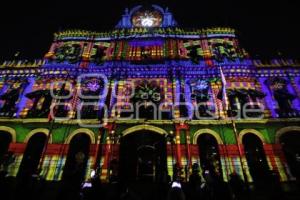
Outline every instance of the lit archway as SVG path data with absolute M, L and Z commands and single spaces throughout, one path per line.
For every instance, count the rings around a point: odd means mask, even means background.
M 37 133 L 43 133 L 48 137 L 50 133 L 48 129 L 44 128 L 36 128 L 38 129 L 34 129 L 29 132 L 26 136 L 24 140 L 24 143 L 28 143 L 28 142 L 32 136 L 33 136 Z M 52 143 L 52 135 L 50 135 L 48 143 Z
M 253 180 L 256 184 L 262 184 L 266 179 L 268 174 L 269 168 L 268 164 L 263 145 L 263 142 L 260 137 L 253 133 L 244 133 L 242 139 L 242 143 L 244 147 L 244 150 L 249 169 L 251 175 Z
M 9 162 L 11 155 L 12 154 L 8 153 L 9 146 L 13 139 L 13 135 L 9 132 L 1 130 L 0 131 L 0 167 L 3 163 L 4 166 L 7 166 Z
M 243 130 L 239 132 L 239 137 L 238 135 L 239 143 L 242 144 L 243 142 L 243 138 L 245 135 L 250 133 L 255 135 L 260 139 L 263 144 L 267 143 L 266 142 L 266 140 L 262 133 L 254 129 L 243 129 Z
M 77 129 L 71 133 L 69 135 L 66 139 L 65 142 L 65 144 L 70 144 L 70 143 L 74 136 L 75 136 L 80 133 L 83 133 L 89 136 L 91 143 L 91 144 L 95 144 L 96 140 L 95 142 L 95 136 L 94 132 L 89 129 L 85 128 L 80 128 L 78 129 Z
M 67 157 L 63 172 L 62 179 L 62 180 L 74 185 L 74 187 L 79 187 L 82 182 L 85 178 L 87 165 L 90 151 L 91 139 L 90 135 L 85 132 L 82 132 L 75 135 L 70 134 L 73 136 L 70 139 Z
M 300 180 L 300 127 L 295 126 L 293 127 L 286 127 L 279 130 L 276 135 L 276 142 L 281 144 L 282 150 L 284 153 L 289 169 L 290 174 L 298 180 Z
M 198 137 L 203 134 L 209 134 L 213 136 L 216 140 L 218 144 L 223 144 L 223 141 L 218 133 L 210 129 L 201 129 L 199 130 L 194 133 L 193 140 L 193 144 L 198 144 Z
M 16 131 L 12 128 L 5 126 L 0 126 L 0 131 L 6 132 L 10 134 L 12 139 L 11 142 L 15 143 L 16 141 Z
M 164 135 L 165 135 L 169 134 L 163 129 L 155 126 L 149 125 L 136 125 L 138 126 L 134 126 L 127 129 L 122 132 L 122 136 L 126 136 L 126 135 L 140 131 L 146 130 L 150 131 Z
M 24 181 L 29 180 L 29 179 L 33 174 L 38 173 L 38 168 L 43 151 L 47 138 L 46 134 L 42 132 L 38 132 L 33 135 L 28 139 L 25 151 L 23 155 L 23 158 L 17 175 L 20 179 Z
M 288 126 L 290 127 L 285 127 L 280 129 L 277 131 L 276 132 L 275 142 L 278 144 L 280 143 L 280 137 L 285 134 L 289 132 L 300 132 L 300 126 Z
M 209 173 L 211 177 L 216 178 L 221 178 L 222 180 L 222 169 L 220 156 L 219 149 L 219 145 L 218 141 L 215 136 L 211 134 L 207 133 L 201 133 L 197 138 L 197 142 L 199 150 L 199 155 L 201 167 L 205 174 Z

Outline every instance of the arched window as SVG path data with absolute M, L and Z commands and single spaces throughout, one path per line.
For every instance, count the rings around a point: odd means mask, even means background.
M 197 141 L 199 148 L 199 152 L 201 167 L 205 173 L 210 173 L 210 177 L 215 177 L 222 178 L 222 172 L 220 158 L 219 149 L 217 141 L 215 137 L 209 134 L 202 134 L 198 137 Z
M 269 169 L 266 157 L 263 146 L 263 144 L 259 137 L 254 134 L 250 133 L 246 133 L 248 134 L 245 134 L 242 141 L 244 146 L 245 153 L 251 176 L 252 176 L 254 182 L 259 182 L 263 181 L 268 174 Z
M 280 142 L 282 146 L 283 151 L 285 155 L 286 160 L 290 170 L 291 174 L 299 180 L 300 180 L 300 132 L 293 131 L 291 132 L 286 133 L 279 138 Z
M 89 153 L 91 141 L 90 136 L 84 133 L 79 133 L 73 137 L 69 145 L 69 148 L 64 169 L 62 179 L 69 182 L 74 184 L 75 185 L 80 185 L 84 179 L 86 172 L 87 162 L 89 157 Z
M 23 157 L 18 173 L 18 177 L 25 180 L 25 179 L 29 179 L 34 173 L 37 173 L 38 168 L 41 157 L 45 143 L 47 139 L 47 135 L 43 133 L 35 133 L 29 140 L 26 146 L 26 148 Z

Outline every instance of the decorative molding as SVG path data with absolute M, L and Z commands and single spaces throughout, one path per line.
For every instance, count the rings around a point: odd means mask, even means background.
M 259 137 L 263 144 L 267 143 L 266 142 L 266 140 L 262 133 L 254 129 L 243 129 L 243 130 L 239 132 L 239 134 L 238 139 L 240 144 L 243 144 L 242 140 L 244 136 L 245 135 L 251 133 L 249 134 L 253 134 Z
M 210 129 L 201 129 L 199 130 L 194 133 L 193 140 L 193 144 L 197 144 L 198 137 L 203 134 L 209 134 L 213 136 L 214 136 L 214 137 L 217 141 L 219 145 L 222 144 L 224 144 L 223 141 L 218 133 Z
M 29 132 L 26 137 L 24 141 L 24 143 L 28 143 L 28 142 L 33 135 L 39 133 L 44 133 L 48 138 L 49 132 L 49 130 L 44 128 L 36 128 L 38 129 L 34 129 Z M 51 134 L 48 142 L 48 143 L 52 143 L 52 137 Z
M 89 129 L 85 128 L 81 128 L 77 129 L 70 134 L 68 136 L 65 141 L 65 144 L 70 144 L 71 141 L 76 134 L 82 133 L 86 134 L 90 137 L 91 141 L 91 144 L 95 144 L 96 142 L 95 136 L 94 132 Z
M 138 126 L 134 126 L 127 129 L 122 132 L 122 136 L 125 136 L 132 133 L 143 130 L 147 130 L 151 131 L 164 135 L 169 134 L 163 129 L 155 126 L 149 125 L 136 125 Z
M 300 133 L 300 126 L 287 126 L 289 127 L 285 127 L 280 129 L 276 131 L 275 138 L 275 143 L 278 144 L 280 143 L 280 137 L 285 134 L 289 132 L 295 131 Z
M 237 124 L 265 124 L 270 123 L 291 122 L 300 122 L 300 118 L 272 118 L 268 119 L 250 120 L 244 119 L 235 120 L 233 121 Z M 138 123 L 153 124 L 169 124 L 178 123 L 181 121 L 177 119 L 169 120 L 146 120 L 142 119 L 134 120 L 127 120 L 111 119 L 107 119 L 107 122 L 114 122 L 120 124 L 134 124 Z M 27 123 L 49 123 L 49 120 L 46 118 L 37 118 L 27 119 L 5 118 L 0 118 L 0 122 L 4 122 Z M 228 120 L 224 119 L 220 120 L 214 119 L 216 120 L 186 120 L 185 123 L 192 125 L 208 124 L 212 124 L 216 125 L 219 124 L 232 124 L 231 120 Z M 96 119 L 87 119 L 79 120 L 75 119 L 71 119 L 69 120 L 63 120 L 55 121 L 55 124 L 81 124 L 79 123 L 92 124 L 99 125 L 100 121 Z

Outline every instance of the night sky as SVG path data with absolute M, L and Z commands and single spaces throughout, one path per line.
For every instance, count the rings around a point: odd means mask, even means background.
M 0 19 L 1 29 L 0 33 L 1 37 L 0 60 L 12 59 L 16 51 L 21 53 L 19 59 L 25 59 L 42 58 L 49 48 L 53 38 L 53 33 L 59 30 L 68 29 L 85 29 L 99 31 L 113 29 L 119 20 L 125 8 L 140 4 L 142 2 L 155 3 L 169 8 L 175 17 L 180 26 L 185 27 L 193 27 L 197 28 L 217 26 L 229 26 L 238 30 L 238 34 L 243 47 L 249 52 L 252 57 L 267 58 L 277 57 L 278 53 L 287 58 L 300 58 L 300 45 L 299 16 L 299 12 L 296 1 L 286 0 L 278 2 L 272 1 L 268 3 L 260 3 L 264 0 L 241 1 L 227 0 L 228 1 L 202 0 L 169 0 L 151 1 L 123 0 L 93 1 L 85 0 L 80 3 L 76 1 L 64 2 L 43 0 L 38 3 L 29 3 L 29 0 L 22 3 L 11 1 L 7 4 L 1 5 Z

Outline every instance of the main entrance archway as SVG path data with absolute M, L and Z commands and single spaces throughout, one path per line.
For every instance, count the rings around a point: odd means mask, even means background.
M 124 136 L 120 139 L 120 151 L 119 156 L 120 164 L 119 173 L 121 181 L 125 182 L 142 181 L 154 181 L 158 182 L 162 181 L 164 174 L 167 170 L 166 141 L 164 135 L 152 131 L 146 130 L 141 130 L 128 134 Z
M 281 135 L 279 139 L 282 146 L 283 151 L 285 155 L 285 157 L 291 173 L 297 180 L 300 180 L 300 132 L 298 131 L 293 131 L 289 132 L 284 133 L 286 134 Z

